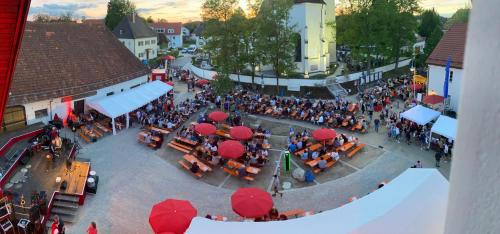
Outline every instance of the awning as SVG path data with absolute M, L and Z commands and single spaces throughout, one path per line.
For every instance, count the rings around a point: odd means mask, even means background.
M 259 233 L 292 234 L 317 233 L 348 233 L 369 234 L 374 233 L 397 234 L 443 233 L 444 231 L 449 185 L 448 181 L 435 169 L 419 169 L 408 169 L 402 174 L 383 187 L 357 200 L 335 209 L 322 212 L 311 216 L 283 221 L 263 222 L 227 222 L 215 221 L 200 217 L 194 218 L 186 234 L 216 233 L 221 234 L 252 234 Z
M 440 112 L 425 107 L 420 105 L 417 105 L 409 110 L 404 112 L 400 115 L 401 117 L 407 119 L 416 123 L 420 125 L 424 125 L 439 117 L 440 116 Z
M 431 130 L 431 132 L 433 132 L 449 139 L 455 140 L 456 139 L 457 125 L 457 120 L 453 118 L 447 116 L 441 115 L 438 119 L 434 124 Z
M 87 102 L 87 105 L 91 108 L 111 118 L 115 118 L 117 117 L 133 111 L 141 107 L 166 94 L 171 90 L 172 90 L 172 86 L 168 85 L 158 80 L 137 87 L 118 94 L 101 98 Z

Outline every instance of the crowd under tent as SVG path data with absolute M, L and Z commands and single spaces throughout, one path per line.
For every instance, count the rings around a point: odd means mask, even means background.
M 173 87 L 159 80 L 156 80 L 118 94 L 88 101 L 87 106 L 112 119 L 113 134 L 116 135 L 115 118 L 126 114 L 126 128 L 129 128 L 129 113 L 153 101 L 166 94 L 173 89 Z
M 422 105 L 418 105 L 400 114 L 401 117 L 416 123 L 419 125 L 425 125 L 439 117 L 441 114 L 440 112 L 423 106 Z
M 360 234 L 377 233 L 395 234 L 404 233 L 410 234 L 431 233 L 444 233 L 448 197 L 449 183 L 437 169 L 428 169 L 416 168 L 407 170 L 383 187 L 359 199 L 338 208 L 322 212 L 311 216 L 283 221 L 261 222 L 227 222 L 215 221 L 200 217 L 194 218 L 185 234 L 199 234 L 203 233 L 234 234 L 275 233 L 292 234 L 315 233 L 319 234 L 336 233 L 356 233 Z
M 456 139 L 457 128 L 458 124 L 456 119 L 447 116 L 441 115 L 433 125 L 431 132 L 445 137 L 449 139 L 454 140 Z

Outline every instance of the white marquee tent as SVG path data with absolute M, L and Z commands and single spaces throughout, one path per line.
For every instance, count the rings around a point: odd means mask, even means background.
M 382 188 L 344 206 L 306 217 L 284 221 L 264 222 L 226 222 L 214 221 L 200 217 L 194 218 L 186 234 L 216 233 L 221 234 L 253 234 L 257 233 L 296 234 L 313 233 L 317 234 L 346 233 L 368 234 L 374 233 L 397 234 L 443 233 L 447 206 L 449 185 L 447 180 L 435 169 L 417 169 L 409 169 Z
M 457 131 L 457 120 L 453 118 L 447 116 L 441 115 L 438 119 L 434 124 L 431 130 L 431 132 L 438 134 L 445 137 L 449 139 L 455 140 Z
M 420 125 L 424 125 L 439 117 L 440 116 L 440 112 L 425 107 L 420 105 L 418 105 L 400 114 L 401 117 L 407 119 Z
M 157 80 L 137 87 L 118 94 L 89 101 L 87 105 L 91 108 L 111 118 L 113 123 L 113 134 L 116 134 L 114 119 L 122 115 L 127 115 L 127 126 L 128 128 L 129 118 L 128 113 L 129 113 L 141 107 L 166 94 L 174 87 Z

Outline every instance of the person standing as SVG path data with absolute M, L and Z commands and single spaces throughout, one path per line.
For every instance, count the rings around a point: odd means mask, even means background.
M 280 180 L 277 174 L 276 174 L 272 177 L 274 177 L 273 186 L 273 192 L 275 192 L 271 195 L 274 197 L 278 194 L 280 194 L 280 197 L 283 197 L 283 193 L 281 192 L 279 192 L 279 186 L 281 185 Z
M 441 151 L 437 151 L 439 152 L 436 152 L 435 157 L 436 163 L 436 167 L 439 168 L 440 166 L 440 162 L 442 155 L 441 156 Z
M 55 215 L 54 218 L 53 222 L 51 226 L 51 234 L 58 234 L 59 232 L 58 228 L 59 224 L 59 219 L 58 215 Z
M 374 121 L 374 124 L 375 132 L 379 133 L 378 132 L 380 124 L 380 121 L 377 117 Z
M 96 227 L 96 223 L 95 222 L 91 222 L 87 230 L 87 234 L 98 234 L 98 231 Z

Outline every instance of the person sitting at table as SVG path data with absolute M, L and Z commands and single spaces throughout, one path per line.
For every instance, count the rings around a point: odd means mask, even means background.
M 197 162 L 194 162 L 191 167 L 190 170 L 191 172 L 195 174 L 199 172 L 200 171 L 200 167 L 199 167 Z
M 262 166 L 265 164 L 266 160 L 266 157 L 265 159 L 262 155 L 258 157 L 257 158 L 257 165 Z
M 349 141 L 348 137 L 343 134 L 341 134 L 341 141 L 342 145 L 345 143 L 349 142 Z
M 288 148 L 291 153 L 294 153 L 297 149 L 297 145 L 293 142 L 291 142 Z
M 268 150 L 266 149 L 262 149 L 261 151 L 261 155 L 266 158 L 268 157 Z
M 309 157 L 309 149 L 306 149 L 302 154 L 301 156 L 301 160 L 307 160 Z
M 319 153 L 318 151 L 317 151 L 313 151 L 311 155 L 311 157 L 314 161 L 317 157 L 318 159 Z
M 323 159 L 319 160 L 318 165 L 319 169 L 324 170 L 326 167 L 326 163 L 327 163 L 325 159 L 321 158 Z
M 338 152 L 337 151 L 333 151 L 330 153 L 330 157 L 333 159 L 331 160 L 338 161 L 340 157 Z
M 147 144 L 151 143 L 152 138 L 151 137 L 150 133 L 146 133 L 145 139 L 145 143 Z
M 244 166 L 240 167 L 238 170 L 238 174 L 240 177 L 244 177 L 248 176 L 248 174 L 246 170 L 246 167 Z

